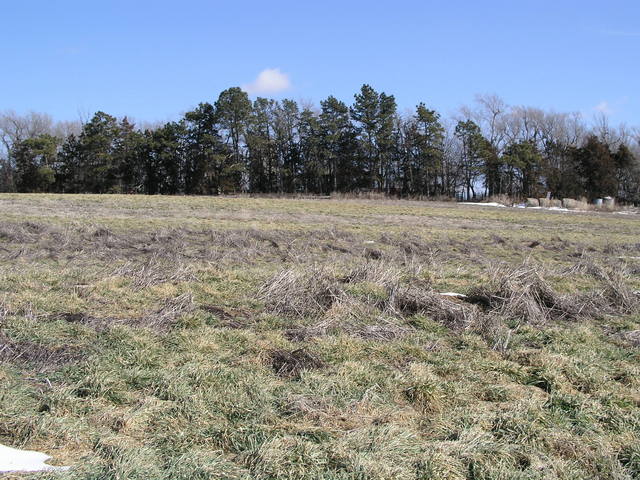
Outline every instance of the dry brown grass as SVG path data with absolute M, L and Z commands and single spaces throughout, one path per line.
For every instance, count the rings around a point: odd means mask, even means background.
M 583 254 L 578 262 L 562 271 L 562 275 L 572 275 L 578 273 L 586 274 L 592 277 L 598 284 L 598 288 L 583 297 L 583 301 L 592 303 L 592 308 L 590 313 L 613 314 L 635 313 L 640 307 L 640 293 L 629 285 L 630 281 L 636 275 L 634 266 L 629 266 L 626 262 L 613 259 L 607 264 L 597 262 Z
M 335 277 L 324 268 L 312 266 L 307 269 L 286 269 L 281 271 L 264 284 L 259 293 L 260 298 L 264 301 L 267 307 L 272 313 L 299 317 L 316 316 L 325 312 L 342 292 Z
M 540 326 L 553 321 L 574 320 L 607 314 L 630 313 L 638 310 L 638 295 L 628 287 L 623 273 L 606 270 L 590 264 L 574 267 L 570 271 L 588 270 L 599 280 L 598 287 L 587 292 L 562 294 L 557 292 L 544 277 L 545 267 L 527 262 L 518 267 L 500 266 L 490 269 L 489 278 L 481 285 L 471 287 L 467 295 L 460 297 L 442 296 L 422 275 L 422 266 L 413 264 L 411 268 L 379 261 L 362 263 L 342 276 L 310 265 L 281 271 L 264 284 L 260 291 L 260 299 L 271 313 L 300 319 L 317 318 L 315 323 L 289 328 L 287 338 L 298 341 L 340 332 L 360 338 L 394 339 L 411 333 L 404 320 L 417 315 L 425 316 L 453 330 L 472 329 L 490 337 L 497 336 L 494 340 L 497 349 L 504 350 L 505 346 L 503 323 L 505 319 Z M 354 297 L 353 288 L 371 293 L 359 293 Z
M 173 298 L 164 300 L 161 305 L 157 306 L 141 316 L 137 317 L 127 317 L 123 318 L 115 317 L 99 317 L 81 312 L 69 312 L 53 314 L 51 318 L 60 318 L 71 323 L 77 323 L 91 327 L 99 331 L 103 331 L 113 326 L 122 325 L 137 327 L 148 328 L 160 332 L 165 332 L 173 328 L 176 324 L 183 316 L 195 311 L 197 307 L 191 293 L 185 293 Z
M 400 320 L 382 312 L 374 305 L 351 298 L 345 295 L 331 306 L 320 319 L 309 325 L 298 326 L 288 329 L 285 333 L 286 337 L 293 341 L 307 341 L 314 338 L 330 335 L 337 335 L 344 334 L 365 340 L 388 341 L 401 338 L 412 333 L 413 329 L 405 324 Z
M 415 480 L 425 478 L 630 479 L 639 476 L 638 447 L 638 309 L 634 292 L 639 289 L 638 219 L 631 215 L 486 208 L 392 200 L 306 200 L 33 195 L 3 197 L 4 216 L 0 221 L 0 326 L 6 348 L 0 356 L 0 443 L 44 451 L 74 468 L 61 479 L 175 479 L 222 478 Z M 477 293 L 482 298 L 446 297 L 441 292 Z
M 541 325 L 552 319 L 570 319 L 579 317 L 589 305 L 576 303 L 576 299 L 561 295 L 554 291 L 544 279 L 542 273 L 542 269 L 538 266 L 526 264 L 518 268 L 504 267 L 495 268 L 491 272 L 489 280 L 483 285 L 472 288 L 467 296 L 467 301 L 479 305 L 486 310 L 494 312 L 506 318 L 519 319 L 529 323 Z
M 192 271 L 193 267 L 188 265 L 181 261 L 175 262 L 170 262 L 164 261 L 156 256 L 153 256 L 141 264 L 135 262 L 129 261 L 114 270 L 111 275 L 114 277 L 121 277 L 130 281 L 132 288 L 137 289 L 144 289 L 153 286 L 165 283 L 179 283 L 184 282 L 195 281 L 198 279 Z
M 622 333 L 622 338 L 629 342 L 629 343 L 635 347 L 640 347 L 640 330 L 634 330 Z
M 404 315 L 426 315 L 436 321 L 452 329 L 466 329 L 479 324 L 481 318 L 480 311 L 473 305 L 469 305 L 460 299 L 442 296 L 439 292 L 428 289 L 405 286 L 393 291 L 388 304 L 392 310 Z

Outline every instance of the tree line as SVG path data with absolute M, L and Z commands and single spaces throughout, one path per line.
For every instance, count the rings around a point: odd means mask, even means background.
M 409 113 L 400 114 L 394 97 L 364 84 L 349 106 L 331 95 L 316 106 L 259 97 L 252 101 L 238 86 L 222 91 L 214 104 L 203 102 L 176 121 L 151 126 L 137 126 L 126 117 L 119 119 L 100 111 L 83 123 L 54 122 L 49 115 L 33 113 L 23 116 L 8 111 L 0 115 L 0 140 L 3 146 L 0 167 L 0 190 L 23 192 L 183 194 L 213 195 L 238 192 L 328 194 L 334 192 L 379 192 L 396 196 L 446 197 L 471 198 L 500 195 L 517 198 L 546 196 L 594 199 L 608 195 L 630 203 L 640 203 L 639 133 L 623 126 L 612 129 L 604 115 L 589 127 L 578 114 L 553 113 L 530 107 L 511 107 L 496 96 L 478 96 L 474 107 L 464 107 L 456 118 L 446 119 L 422 102 Z

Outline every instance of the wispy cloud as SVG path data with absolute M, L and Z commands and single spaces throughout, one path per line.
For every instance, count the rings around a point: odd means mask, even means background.
M 605 101 L 602 101 L 596 105 L 596 106 L 592 108 L 597 112 L 598 112 L 602 113 L 606 115 L 610 115 L 614 113 L 614 111 L 609 102 Z
M 586 114 L 595 112 L 609 116 L 614 115 L 618 115 L 625 110 L 625 107 L 629 104 L 630 98 L 629 96 L 624 96 L 611 100 L 603 100 L 598 103 L 592 107 L 588 110 L 582 113 Z
M 252 82 L 241 86 L 243 90 L 250 94 L 271 93 L 276 93 L 291 88 L 291 83 L 288 74 L 281 72 L 279 68 L 267 68 L 259 73 L 256 79 Z

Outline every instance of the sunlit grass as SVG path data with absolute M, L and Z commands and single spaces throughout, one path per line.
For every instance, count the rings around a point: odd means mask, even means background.
M 0 195 L 0 444 L 44 451 L 73 469 L 54 478 L 111 479 L 479 479 L 581 479 L 586 478 L 631 479 L 640 476 L 640 352 L 631 332 L 640 331 L 640 318 L 631 293 L 639 287 L 639 219 L 611 214 L 570 214 L 399 201 L 186 197 L 19 195 Z M 589 314 L 575 313 L 569 304 L 525 314 L 503 304 L 486 309 L 457 300 L 441 303 L 437 292 L 467 293 L 496 287 L 496 272 L 515 272 L 518 267 L 539 272 L 556 301 L 569 299 Z M 531 308 L 534 296 L 521 303 L 512 304 Z

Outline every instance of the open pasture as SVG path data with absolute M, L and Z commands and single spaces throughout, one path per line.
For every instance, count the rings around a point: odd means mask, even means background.
M 446 203 L 381 200 L 2 194 L 0 198 L 0 444 L 45 452 L 70 471 L 36 475 L 61 479 L 506 479 L 634 479 L 640 471 L 640 215 L 562 212 L 473 206 Z

